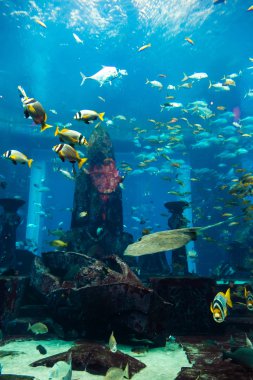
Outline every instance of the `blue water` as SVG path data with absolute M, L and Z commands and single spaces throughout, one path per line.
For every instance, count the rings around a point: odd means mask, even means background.
M 247 12 L 251 2 L 236 0 L 216 5 L 210 0 L 132 1 L 80 1 L 29 1 L 0 1 L 1 49 L 0 74 L 0 106 L 1 154 L 10 149 L 17 149 L 33 158 L 39 169 L 44 162 L 43 184 L 51 190 L 42 194 L 41 202 L 47 217 L 41 216 L 39 240 L 40 249 L 46 248 L 49 237 L 47 231 L 59 225 L 67 230 L 70 223 L 74 184 L 53 170 L 56 156 L 51 147 L 58 143 L 51 130 L 40 133 L 39 128 L 34 126 L 31 119 L 24 119 L 17 86 L 22 85 L 26 92 L 40 101 L 48 112 L 48 121 L 51 125 L 72 123 L 72 127 L 89 137 L 94 127 L 73 121 L 74 114 L 83 108 L 105 113 L 107 121 L 118 115 L 124 115 L 127 121 L 114 119 L 114 124 L 106 127 L 113 140 L 118 168 L 123 160 L 129 163 L 134 171 L 140 169 L 138 154 L 154 154 L 157 160 L 148 165 L 157 169 L 147 172 L 127 175 L 124 185 L 123 198 L 125 230 L 131 232 L 137 240 L 143 228 L 150 228 L 153 232 L 167 229 L 167 212 L 162 204 L 170 200 L 186 199 L 192 202 L 192 208 L 187 215 L 193 225 L 202 226 L 220 221 L 222 213 L 240 214 L 240 209 L 231 210 L 224 207 L 224 200 L 219 200 L 218 186 L 229 183 L 237 176 L 233 171 L 233 164 L 251 170 L 252 138 L 241 138 L 235 127 L 225 137 L 237 137 L 238 141 L 232 144 L 224 140 L 201 149 L 191 147 L 197 142 L 205 140 L 205 136 L 194 135 L 184 122 L 179 120 L 185 145 L 181 150 L 173 147 L 168 154 L 173 160 L 180 162 L 181 167 L 169 173 L 170 182 L 160 178 L 167 175 L 159 172 L 167 161 L 160 156 L 156 148 L 164 145 L 153 145 L 143 139 L 151 135 L 159 133 L 148 119 L 166 123 L 174 117 L 180 118 L 189 116 L 191 123 L 204 124 L 212 134 L 218 135 L 223 125 L 210 125 L 195 115 L 189 115 L 178 110 L 160 112 L 160 105 L 167 101 L 166 96 L 175 94 L 175 102 L 182 102 L 187 109 L 188 103 L 204 99 L 215 115 L 211 122 L 219 118 L 216 107 L 221 105 L 231 112 L 236 108 L 240 111 L 239 121 L 252 113 L 253 98 L 243 96 L 253 87 L 252 70 L 246 69 L 253 64 L 248 58 L 253 57 L 252 36 L 253 12 Z M 27 230 L 30 181 L 30 171 L 27 166 L 13 166 L 10 161 L 0 160 L 0 173 L 6 177 L 8 184 L 6 190 L 0 189 L 0 197 L 18 196 L 28 201 L 21 211 L 23 221 L 18 230 L 18 240 L 24 240 Z M 195 247 L 199 255 L 198 272 L 206 274 L 219 263 L 221 259 L 228 260 L 227 245 L 234 238 L 239 225 L 229 228 L 223 226 L 209 232 L 214 241 L 199 240 Z M 128 75 L 102 87 L 95 81 L 87 80 L 82 87 L 80 71 L 89 76 L 100 70 L 103 64 L 127 70 Z M 241 75 L 235 79 L 236 87 L 231 86 L 230 92 L 216 92 L 208 89 L 208 79 L 214 83 L 220 81 L 222 77 L 240 71 Z M 196 72 L 206 72 L 209 78 L 195 81 L 191 89 L 166 90 L 167 84 L 180 85 L 184 73 L 190 75 Z M 208 168 L 209 172 L 197 182 L 190 182 L 188 177 L 198 177 L 191 169 Z M 227 150 L 232 153 L 240 147 L 248 151 L 230 158 L 216 158 L 217 155 Z M 146 79 L 159 81 L 164 85 L 161 91 L 144 84 Z M 191 191 L 190 198 L 172 196 L 167 191 Z M 135 127 L 148 130 L 136 139 Z M 152 47 L 140 52 L 136 50 L 147 43 L 151 43 Z M 72 36 L 76 34 L 85 42 L 79 45 Z M 46 23 L 46 29 L 35 22 L 34 17 Z M 146 219 L 145 225 L 140 224 L 133 216 Z M 174 180 L 185 180 L 184 190 Z M 60 167 L 71 169 L 71 165 L 58 163 Z M 212 207 L 221 205 L 223 209 L 219 212 Z M 192 45 L 184 40 L 190 38 L 196 43 Z M 158 74 L 166 74 L 166 78 L 159 78 Z M 164 128 L 161 132 L 169 134 L 168 129 Z M 56 110 L 58 114 L 53 114 L 49 109 Z M 106 101 L 102 102 L 97 96 L 103 97 Z M 232 117 L 225 125 L 231 125 Z M 215 170 L 216 174 L 211 176 L 211 170 Z

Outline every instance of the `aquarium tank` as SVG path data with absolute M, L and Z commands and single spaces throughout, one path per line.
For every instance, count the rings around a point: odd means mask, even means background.
M 40 380 L 103 379 L 124 380 L 251 379 L 253 367 L 253 180 L 253 46 L 252 42 L 253 2 L 237 0 L 61 0 L 0 0 L 1 59 L 0 66 L 0 379 L 35 379 Z

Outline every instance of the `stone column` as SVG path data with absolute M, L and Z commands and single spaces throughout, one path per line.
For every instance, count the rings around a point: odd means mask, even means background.
M 9 199 L 0 199 L 0 206 L 2 207 L 3 211 L 0 217 L 0 272 L 10 269 L 15 269 L 16 265 L 16 230 L 20 222 L 20 217 L 17 213 L 18 208 L 24 205 L 25 201 L 17 199 Z
M 71 228 L 72 228 L 72 248 L 76 251 L 82 252 L 98 258 L 110 254 L 116 254 L 121 255 L 127 246 L 133 242 L 132 235 L 123 232 L 122 192 L 119 186 L 123 179 L 117 171 L 112 142 L 108 133 L 100 124 L 94 130 L 89 140 L 88 155 L 88 164 L 87 169 L 81 170 L 76 182 Z M 85 217 L 79 215 L 83 212 L 88 212 Z
M 176 201 L 174 202 L 168 202 L 164 204 L 164 205 L 172 215 L 168 220 L 168 225 L 170 229 L 178 229 L 187 227 L 188 220 L 183 216 L 183 210 L 189 206 L 188 202 L 182 201 Z M 186 250 L 185 246 L 180 248 L 172 251 L 172 264 L 173 274 L 178 275 L 184 275 L 188 273 L 188 268 Z

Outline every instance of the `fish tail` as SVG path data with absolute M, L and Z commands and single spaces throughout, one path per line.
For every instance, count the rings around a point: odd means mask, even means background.
M 225 296 L 227 301 L 228 307 L 229 305 L 232 309 L 233 305 L 231 299 L 230 292 L 230 288 L 228 288 L 225 294 Z
M 78 167 L 79 169 L 82 168 L 83 165 L 87 162 L 88 158 L 83 158 L 79 160 L 78 163 Z
M 127 379 L 129 379 L 129 366 L 127 362 L 125 369 L 124 370 L 123 377 Z
M 57 136 L 59 133 L 59 127 L 57 125 L 54 136 Z
M 151 83 L 150 82 L 147 78 L 145 84 Z
M 27 330 L 27 331 L 31 331 L 31 323 L 29 323 Z
M 212 83 L 209 79 L 209 85 L 208 89 L 210 89 L 212 87 Z
M 30 159 L 26 162 L 28 163 L 28 166 L 30 169 L 33 162 L 33 159 Z
M 184 73 L 183 72 L 184 78 L 183 77 L 182 82 L 186 81 L 190 78 Z
M 100 113 L 98 114 L 99 116 L 99 118 L 102 122 L 104 119 L 105 112 Z
M 81 87 L 83 85 L 85 81 L 88 77 L 86 76 L 81 72 L 80 71 L 81 78 L 82 76 L 82 81 L 80 85 Z
M 42 132 L 49 128 L 50 128 L 54 127 L 48 124 L 43 124 L 42 123 L 40 132 Z

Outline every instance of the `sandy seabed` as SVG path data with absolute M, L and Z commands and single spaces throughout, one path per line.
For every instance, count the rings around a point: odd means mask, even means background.
M 51 369 L 43 366 L 37 367 L 31 367 L 28 365 L 32 362 L 42 358 L 66 351 L 74 345 L 74 343 L 60 340 L 33 340 L 25 341 L 18 341 L 10 342 L 0 347 L 0 350 L 9 351 L 18 351 L 20 354 L 12 356 L 7 356 L 0 359 L 0 362 L 3 367 L 2 374 L 33 375 L 39 380 L 48 380 L 50 370 Z M 138 359 L 148 366 L 142 370 L 131 378 L 135 380 L 174 380 L 182 367 L 189 367 L 190 365 L 182 348 L 179 347 L 174 350 L 169 350 L 166 348 L 160 348 L 150 349 L 149 352 L 144 355 L 138 355 L 131 352 L 131 347 L 129 346 L 118 345 L 119 350 Z M 72 380 L 103 380 L 104 376 L 94 375 L 84 371 L 73 371 Z M 47 355 L 41 355 L 36 348 L 37 345 L 41 345 L 45 347 L 47 351 Z

